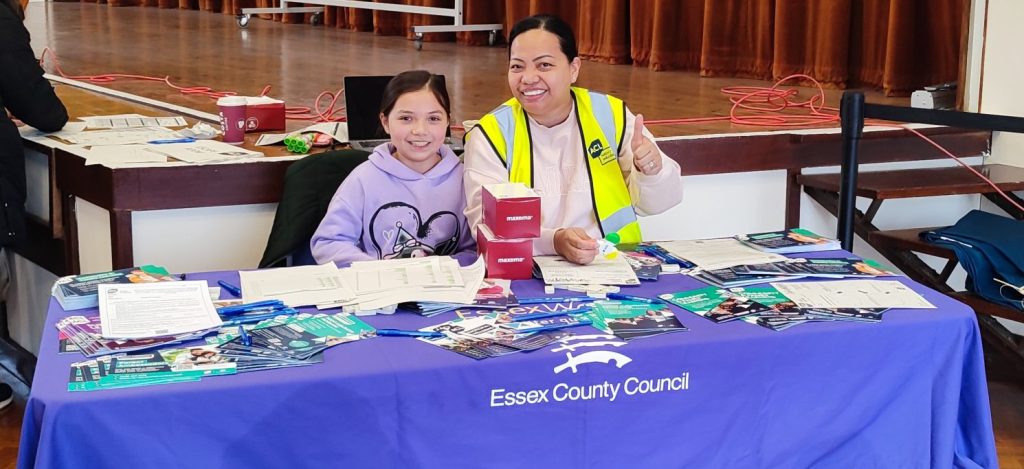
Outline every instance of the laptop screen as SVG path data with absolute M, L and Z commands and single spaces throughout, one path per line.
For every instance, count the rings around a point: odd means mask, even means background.
M 379 117 L 382 98 L 387 85 L 393 77 L 389 76 L 344 76 L 346 114 L 349 139 L 354 141 L 363 140 L 384 139 L 388 138 L 380 123 Z M 450 137 L 450 127 L 447 132 Z

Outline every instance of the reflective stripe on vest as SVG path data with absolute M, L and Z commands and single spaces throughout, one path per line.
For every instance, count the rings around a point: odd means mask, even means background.
M 603 235 L 618 231 L 622 243 L 635 243 L 643 240 L 627 187 L 618 164 L 619 149 L 623 143 L 625 127 L 625 104 L 617 98 L 573 86 L 571 93 L 575 102 L 575 110 L 588 171 L 594 213 Z M 482 118 L 477 125 L 498 157 L 509 172 L 509 182 L 522 182 L 529 187 L 534 187 L 532 141 L 526 114 L 518 100 L 512 98 Z

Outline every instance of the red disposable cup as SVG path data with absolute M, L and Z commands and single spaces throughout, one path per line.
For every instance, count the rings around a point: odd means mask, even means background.
M 246 111 L 246 98 L 238 96 L 221 97 L 217 102 L 223 134 L 223 142 L 231 144 L 239 144 L 244 143 Z

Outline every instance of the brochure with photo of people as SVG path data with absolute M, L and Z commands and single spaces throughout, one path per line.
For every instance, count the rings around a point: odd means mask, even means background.
M 610 333 L 623 340 L 629 340 L 674 332 L 681 332 L 689 330 L 679 320 L 667 305 L 625 301 L 600 301 L 595 303 L 590 315 L 595 326 L 602 331 Z
M 796 277 L 808 277 L 831 278 L 892 276 L 897 275 L 892 272 L 884 269 L 882 265 L 875 261 L 869 259 L 851 258 L 831 258 L 809 259 L 798 258 L 788 262 L 738 266 L 730 268 L 738 275 L 782 275 Z
M 808 230 L 799 228 L 780 231 L 756 233 L 737 236 L 739 240 L 757 249 L 767 252 L 782 254 L 786 253 L 836 250 L 841 248 L 839 241 L 819 235 Z

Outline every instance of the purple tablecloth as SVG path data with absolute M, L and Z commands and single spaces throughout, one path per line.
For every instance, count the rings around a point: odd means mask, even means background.
M 408 338 L 382 337 L 341 345 L 325 352 L 325 364 L 209 378 L 196 382 L 90 392 L 67 392 L 69 364 L 83 359 L 80 354 L 57 354 L 56 320 L 68 315 L 52 300 L 22 432 L 18 467 L 242 467 L 246 468 L 315 467 L 607 467 L 936 468 L 997 466 L 979 331 L 971 309 L 943 295 L 901 277 L 936 306 L 937 310 L 893 310 L 879 323 L 813 323 L 778 332 L 741 322 L 716 324 L 673 307 L 691 331 L 636 340 L 618 348 L 591 340 L 573 350 L 553 352 L 553 348 L 478 361 Z M 666 276 L 659 281 L 623 291 L 643 296 L 693 289 L 704 285 L 685 276 Z M 412 329 L 449 320 L 450 314 L 428 319 L 403 313 L 366 318 L 373 326 Z M 512 287 L 521 297 L 542 295 L 539 281 L 522 281 Z M 190 275 L 190 279 L 238 280 L 235 272 Z M 579 361 L 575 371 L 564 364 Z

